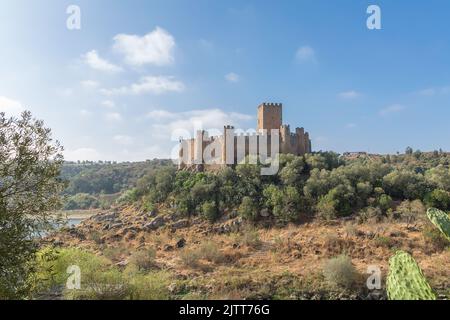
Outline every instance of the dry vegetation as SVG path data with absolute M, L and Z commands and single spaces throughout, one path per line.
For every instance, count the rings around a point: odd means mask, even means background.
M 386 276 L 389 258 L 395 250 L 400 249 L 411 252 L 435 290 L 443 297 L 448 294 L 450 271 L 444 267 L 450 265 L 450 252 L 440 237 L 430 227 L 425 219 L 420 218 L 413 229 L 407 222 L 392 221 L 386 218 L 381 222 L 359 223 L 355 220 L 315 221 L 297 225 L 291 224 L 281 228 L 256 228 L 244 222 L 237 229 L 225 233 L 217 232 L 217 225 L 201 222 L 186 228 L 174 229 L 167 226 L 151 231 L 139 231 L 131 240 L 128 236 L 103 238 L 100 244 L 88 237 L 83 240 L 65 233 L 55 237 L 53 243 L 85 249 L 100 256 L 104 256 L 123 271 L 132 268 L 149 272 L 159 270 L 168 273 L 166 285 L 170 290 L 170 297 L 178 299 L 184 298 L 205 299 L 219 298 L 250 299 L 324 299 L 367 298 L 368 294 L 365 283 L 368 276 L 366 272 L 369 264 L 381 267 L 382 275 Z M 78 228 L 81 233 L 98 228 L 93 221 L 88 220 Z M 131 209 L 125 209 L 121 215 L 122 221 L 138 214 Z

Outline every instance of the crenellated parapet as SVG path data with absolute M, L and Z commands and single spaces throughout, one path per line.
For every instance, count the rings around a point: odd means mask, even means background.
M 266 156 L 272 156 L 273 151 L 272 146 L 275 141 L 279 153 L 299 155 L 303 155 L 312 151 L 309 133 L 302 128 L 295 127 L 295 131 L 291 132 L 290 125 L 286 124 L 282 124 L 282 103 L 262 103 L 258 108 L 257 131 L 252 133 L 247 133 L 243 132 L 237 133 L 233 125 L 224 125 L 222 135 L 216 136 L 209 136 L 207 132 L 203 130 L 197 131 L 194 139 L 180 140 L 180 168 L 188 168 L 194 166 L 198 170 L 203 169 L 205 162 L 210 166 L 221 166 L 240 163 L 250 157 L 261 157 L 263 152 Z

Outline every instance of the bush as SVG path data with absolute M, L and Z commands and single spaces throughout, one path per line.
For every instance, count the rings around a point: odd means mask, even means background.
M 426 205 L 429 207 L 433 207 L 442 210 L 449 210 L 450 208 L 450 193 L 444 190 L 439 189 L 435 189 L 435 190 L 428 194 L 427 195 L 424 200 Z
M 129 259 L 130 263 L 134 264 L 138 269 L 139 270 L 148 270 L 155 266 L 155 262 L 156 252 L 154 249 L 150 248 L 151 249 L 142 249 L 133 253 Z
M 80 193 L 73 196 L 68 198 L 68 199 L 64 205 L 64 210 L 80 210 L 95 209 L 100 207 L 100 201 L 95 197 L 91 195 L 84 193 Z
M 358 215 L 357 219 L 359 223 L 365 223 L 369 222 L 370 223 L 376 223 L 382 221 L 383 217 L 384 217 L 383 213 L 380 208 L 374 207 L 367 207 L 359 212 Z
M 249 197 L 245 196 L 247 197 L 244 197 L 238 211 L 240 216 L 247 220 L 254 221 L 257 219 L 258 215 L 258 209 L 253 199 Z
M 187 267 L 193 268 L 197 268 L 199 265 L 200 256 L 198 252 L 196 250 L 185 248 L 180 252 L 179 256 L 183 264 Z
M 358 274 L 352 263 L 350 258 L 345 255 L 341 255 L 334 258 L 329 259 L 323 266 L 323 274 L 328 284 L 335 287 L 350 288 L 357 282 Z
M 433 250 L 440 251 L 444 250 L 449 244 L 448 240 L 445 237 L 435 226 L 430 223 L 432 222 L 427 222 L 424 227 L 422 231 L 422 234 L 425 241 Z
M 86 251 L 70 248 L 57 250 L 50 248 L 43 248 L 36 254 L 36 268 L 30 279 L 33 289 L 33 294 L 38 295 L 59 287 L 64 287 L 70 274 L 67 273 L 67 268 L 73 265 L 78 266 L 81 271 L 81 281 L 82 289 L 87 283 L 88 279 L 94 275 L 96 276 L 109 269 L 109 261 L 105 258 L 99 257 Z
M 379 247 L 392 248 L 394 244 L 394 242 L 391 238 L 384 236 L 379 236 L 374 239 L 374 241 L 376 246 Z
M 81 290 L 65 290 L 65 296 L 67 299 L 82 300 L 123 300 L 129 297 L 131 292 L 131 288 L 128 280 L 117 268 L 111 268 L 107 270 L 96 270 L 92 272 L 82 272 L 82 285 Z
M 218 245 L 211 241 L 207 241 L 209 242 L 202 243 L 198 249 L 197 248 L 197 253 L 200 258 L 209 261 L 216 263 L 220 263 L 223 259 L 223 256 L 220 251 Z
M 168 288 L 171 283 L 171 277 L 169 273 L 164 271 L 160 271 L 147 274 L 132 274 L 130 280 L 130 300 L 170 300 L 170 292 Z
M 258 230 L 253 228 L 248 228 L 250 229 L 245 230 L 240 234 L 237 237 L 237 241 L 241 244 L 248 247 L 252 248 L 256 248 L 260 246 L 261 245 L 261 241 L 259 235 Z
M 213 222 L 217 220 L 219 216 L 219 212 L 216 203 L 213 201 L 208 201 L 202 204 L 202 213 L 203 215 L 208 221 Z

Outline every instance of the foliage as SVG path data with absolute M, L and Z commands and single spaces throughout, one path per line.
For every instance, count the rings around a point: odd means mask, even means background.
M 345 255 L 341 255 L 330 259 L 324 264 L 322 271 L 326 281 L 332 286 L 340 287 L 345 288 L 351 288 L 355 284 L 358 279 L 358 274 L 349 257 Z
M 59 178 L 61 165 L 63 161 L 62 148 L 57 141 L 52 140 L 50 129 L 46 128 L 43 122 L 33 119 L 30 112 L 25 112 L 18 118 L 7 118 L 4 113 L 0 113 L 0 258 L 0 298 L 6 299 L 23 297 L 27 291 L 27 278 L 33 266 L 31 262 L 37 249 L 36 242 L 32 239 L 46 231 L 51 230 L 54 222 L 49 212 L 60 207 L 60 195 L 65 185 Z

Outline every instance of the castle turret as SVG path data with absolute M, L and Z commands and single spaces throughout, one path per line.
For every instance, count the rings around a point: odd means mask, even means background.
M 275 129 L 279 130 L 282 124 L 282 103 L 262 103 L 258 108 L 258 112 L 257 129 L 260 130 L 264 129 L 268 131 L 267 133 L 270 134 L 270 130 Z

